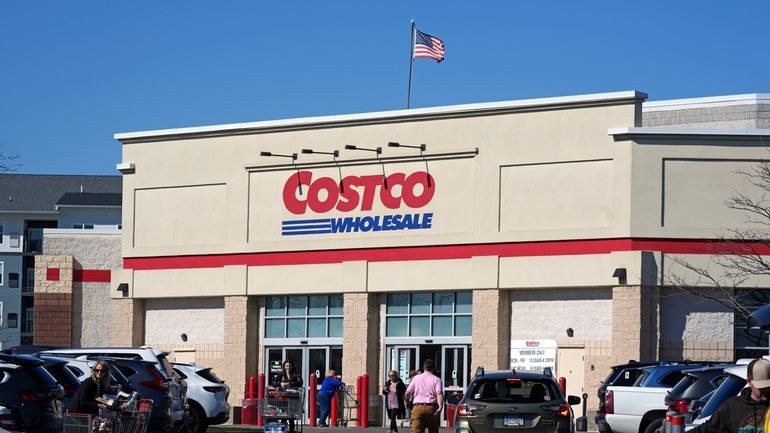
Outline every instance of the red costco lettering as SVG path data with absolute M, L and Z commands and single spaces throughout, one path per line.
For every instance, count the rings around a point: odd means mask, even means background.
M 325 213 L 335 209 L 341 212 L 350 212 L 355 210 L 366 211 L 372 210 L 375 198 L 378 197 L 383 206 L 389 209 L 398 209 L 403 205 L 413 209 L 421 208 L 431 201 L 435 192 L 435 181 L 427 172 L 421 171 L 415 172 L 407 176 L 405 173 L 394 173 L 387 176 L 387 190 L 384 186 L 383 175 L 348 176 L 343 179 L 344 188 L 341 192 L 339 183 L 331 177 L 321 177 L 314 180 L 312 171 L 299 171 L 288 178 L 283 189 L 283 199 L 286 209 L 296 215 L 305 214 L 308 208 L 314 213 Z M 299 185 L 302 185 L 305 196 L 298 196 Z

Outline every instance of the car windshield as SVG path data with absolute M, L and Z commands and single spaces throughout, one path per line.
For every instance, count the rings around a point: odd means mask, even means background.
M 513 378 L 508 378 L 504 379 L 499 379 L 479 381 L 472 394 L 472 399 L 486 402 L 539 403 L 558 399 L 558 395 L 551 384 L 544 380 Z

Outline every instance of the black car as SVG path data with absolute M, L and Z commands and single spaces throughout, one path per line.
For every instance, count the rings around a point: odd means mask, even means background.
M 718 364 L 716 365 L 682 371 L 685 375 L 667 394 L 665 398 L 665 403 L 669 408 L 670 411 L 685 415 L 685 422 L 688 423 L 693 419 L 691 412 L 693 402 L 716 389 L 729 374 L 725 372 L 725 368 L 736 366 L 734 364 Z
M 49 433 L 58 432 L 62 429 L 63 415 L 62 409 L 63 389 L 56 380 L 44 367 L 44 361 L 28 355 L 13 355 L 0 353 L 0 401 L 4 406 L 9 407 L 21 418 L 22 425 L 21 429 L 29 433 Z
M 80 382 L 75 374 L 67 368 L 67 363 L 66 361 L 53 358 L 40 357 L 40 359 L 44 361 L 44 367 L 54 378 L 63 389 L 63 406 L 64 408 L 68 407 L 69 403 L 80 386 Z
M 597 395 L 599 399 L 599 406 L 595 418 L 598 431 L 602 433 L 611 433 L 611 429 L 605 420 L 605 402 L 606 388 L 610 386 L 632 386 L 642 374 L 643 368 L 651 366 L 664 364 L 663 362 L 655 361 L 638 362 L 630 359 L 629 363 L 612 366 L 609 374 L 602 382 L 597 391 Z

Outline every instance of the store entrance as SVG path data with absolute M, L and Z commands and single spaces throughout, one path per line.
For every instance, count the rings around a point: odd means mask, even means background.
M 290 360 L 294 364 L 296 369 L 301 373 L 304 385 L 307 387 L 310 374 L 315 373 L 318 379 L 317 382 L 319 386 L 322 381 L 326 371 L 330 369 L 335 370 L 338 375 L 342 375 L 342 348 L 333 346 L 324 346 L 312 347 L 303 346 L 299 347 L 270 347 L 266 348 L 267 353 L 265 369 L 264 370 L 268 376 L 268 384 L 272 383 L 274 374 L 271 373 L 270 366 L 274 363 L 282 363 L 286 360 Z
M 444 387 L 445 401 L 454 404 L 464 392 L 468 385 L 471 355 L 471 345 L 450 345 L 422 344 L 420 345 L 394 345 L 386 347 L 386 361 L 387 367 L 384 376 L 391 370 L 397 370 L 403 381 L 408 383 L 409 371 L 421 369 L 426 359 L 433 359 L 435 367 L 434 374 L 441 379 Z M 388 378 L 383 377 L 383 384 Z

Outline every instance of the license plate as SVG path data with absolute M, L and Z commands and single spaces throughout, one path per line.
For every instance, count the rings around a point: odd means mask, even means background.
M 514 427 L 518 426 L 522 426 L 524 425 L 524 421 L 523 417 L 519 416 L 510 415 L 504 417 L 503 424 L 505 426 L 510 426 Z

